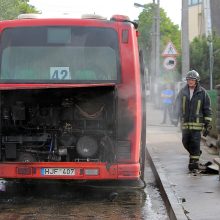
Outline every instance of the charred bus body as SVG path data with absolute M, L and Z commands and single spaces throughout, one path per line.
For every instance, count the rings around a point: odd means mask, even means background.
M 138 47 L 137 42 L 137 32 L 133 24 L 122 16 L 115 16 L 110 20 L 90 19 L 86 18 L 80 19 L 24 19 L 9 21 L 1 21 L 0 26 L 0 112 L 1 117 L 0 134 L 1 138 L 0 149 L 0 178 L 63 179 L 138 179 L 140 175 L 140 162 L 142 117 L 141 82 Z

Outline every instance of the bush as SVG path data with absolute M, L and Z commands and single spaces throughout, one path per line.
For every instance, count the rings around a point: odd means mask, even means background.
M 216 127 L 217 115 L 216 116 L 217 108 L 217 91 L 215 90 L 211 90 L 209 91 L 208 92 L 208 93 L 210 97 L 211 100 L 212 114 L 213 112 L 212 117 L 212 129 L 210 133 L 210 137 L 211 136 L 215 138 L 217 138 L 217 131 Z

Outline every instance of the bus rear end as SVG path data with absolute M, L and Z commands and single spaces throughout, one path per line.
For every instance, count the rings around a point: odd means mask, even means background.
M 0 26 L 0 113 L 1 117 L 0 134 L 0 178 L 51 179 L 101 180 L 129 179 L 134 180 L 140 177 L 141 113 L 141 101 L 140 72 L 136 31 L 134 25 L 119 16 L 115 16 L 112 20 L 94 19 L 24 19 L 9 21 L 1 21 Z

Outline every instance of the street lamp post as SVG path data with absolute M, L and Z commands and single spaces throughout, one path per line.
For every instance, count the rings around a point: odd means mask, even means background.
M 145 8 L 145 6 L 141 4 L 137 3 L 134 3 L 134 6 L 137 7 Z
M 209 63 L 210 77 L 210 90 L 213 90 L 213 65 L 214 61 L 213 57 L 214 59 L 213 52 L 213 42 L 211 42 L 213 41 L 209 42 Z
M 182 79 L 183 79 L 185 75 L 189 70 L 190 63 L 189 62 L 189 40 L 188 19 L 188 0 L 182 0 L 182 34 L 182 68 Z

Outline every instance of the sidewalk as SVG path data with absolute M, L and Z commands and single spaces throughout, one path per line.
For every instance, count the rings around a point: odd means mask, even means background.
M 176 217 L 178 219 L 207 220 L 213 220 L 220 219 L 220 186 L 219 175 L 194 174 L 188 173 L 188 166 L 189 156 L 188 154 L 182 145 L 181 140 L 181 133 L 180 129 L 169 124 L 165 125 L 161 125 L 162 117 L 163 114 L 161 110 L 154 109 L 153 105 L 151 103 L 147 103 L 147 149 L 155 165 L 160 180 L 166 195 L 169 199 Z M 212 160 L 218 156 L 208 153 L 209 149 L 202 144 L 201 146 L 203 153 L 201 157 L 201 162 L 214 161 Z

